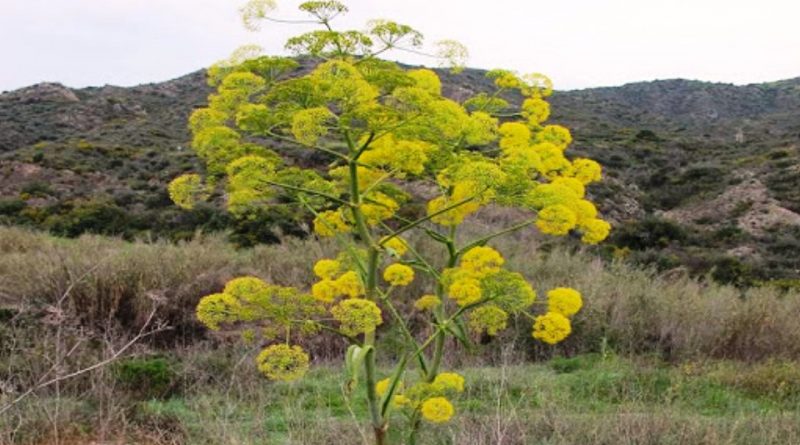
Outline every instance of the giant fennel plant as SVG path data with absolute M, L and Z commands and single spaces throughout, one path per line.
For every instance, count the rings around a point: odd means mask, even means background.
M 331 22 L 347 8 L 337 1 L 310 1 L 299 6 L 320 28 L 290 39 L 286 45 L 297 57 L 238 57 L 210 68 L 208 81 L 217 88 L 207 107 L 196 110 L 190 118 L 194 149 L 206 164 L 206 177 L 188 173 L 173 180 L 168 189 L 176 204 L 189 209 L 215 187 L 224 189 L 229 211 L 241 215 L 266 206 L 299 206 L 309 213 L 316 236 L 335 239 L 342 251 L 334 258 L 321 258 L 312 268 L 317 280 L 310 289 L 278 286 L 250 276 L 230 280 L 221 292 L 201 298 L 196 317 L 210 329 L 234 327 L 268 345 L 256 356 L 257 368 L 269 379 L 287 381 L 303 377 L 311 360 L 300 344 L 311 336 L 323 333 L 338 335 L 350 343 L 344 359 L 348 376 L 345 395 L 364 394 L 377 445 L 386 443 L 391 418 L 406 419 L 407 443 L 414 443 L 420 426 L 449 422 L 466 381 L 457 373 L 443 370 L 442 358 L 448 337 L 467 344 L 473 334 L 496 335 L 506 328 L 510 317 L 530 318 L 532 337 L 548 344 L 558 343 L 571 333 L 570 318 L 582 308 L 581 293 L 568 287 L 549 290 L 545 304 L 538 304 L 536 292 L 521 274 L 505 269 L 502 255 L 488 245 L 494 238 L 533 226 L 545 234 L 561 236 L 576 232 L 589 245 L 602 241 L 611 229 L 585 195 L 585 186 L 601 179 L 601 166 L 593 160 L 564 156 L 572 137 L 565 127 L 544 124 L 549 115 L 550 80 L 541 75 L 520 76 L 505 70 L 489 71 L 494 91 L 476 94 L 459 102 L 443 95 L 439 75 L 430 69 L 408 69 L 377 57 L 390 50 L 422 52 L 422 35 L 408 26 L 388 21 L 372 21 L 366 31 L 335 30 Z M 469 216 L 488 205 L 521 208 L 530 216 L 511 226 L 468 242 L 457 241 L 458 228 Z M 375 356 L 381 345 L 380 326 L 391 323 L 402 332 L 402 344 L 387 378 L 380 379 Z M 413 308 L 427 320 L 427 326 L 412 326 L 397 307 L 408 294 L 400 289 L 425 275 L 431 286 L 427 294 L 414 297 Z M 243 7 L 246 24 L 254 28 L 261 20 L 284 21 L 272 18 L 273 2 L 260 0 Z M 437 244 L 442 258 L 425 258 L 406 241 L 413 230 Z M 442 42 L 436 55 L 459 66 L 467 52 L 458 43 Z M 314 150 L 326 168 L 302 168 L 298 159 Z M 519 108 L 504 99 L 516 95 L 522 98 Z

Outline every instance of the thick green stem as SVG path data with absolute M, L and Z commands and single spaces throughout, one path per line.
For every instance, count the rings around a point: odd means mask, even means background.
M 352 159 L 349 163 L 349 167 L 351 191 L 351 205 L 353 217 L 356 223 L 356 228 L 362 242 L 368 246 L 368 259 L 366 269 L 365 285 L 366 297 L 374 302 L 377 297 L 377 272 L 380 252 L 378 248 L 373 242 L 360 207 L 361 199 L 358 183 L 357 159 Z M 385 441 L 387 425 L 380 411 L 380 403 L 375 389 L 376 379 L 375 330 L 364 334 L 364 346 L 374 346 L 368 351 L 364 361 L 366 393 L 376 445 L 384 445 Z M 352 152 L 355 151 L 352 140 L 348 133 L 345 137 Z
M 376 362 L 374 348 L 367 353 L 365 358 L 366 390 L 372 425 L 374 432 L 376 445 L 384 445 L 385 441 L 386 428 L 386 424 L 382 418 L 380 411 L 380 405 L 377 394 L 375 390 L 376 380 Z M 365 334 L 364 345 L 374 345 L 375 341 L 375 332 L 373 331 Z
M 435 340 L 433 353 L 430 367 L 427 376 L 427 381 L 432 382 L 438 373 L 442 361 L 446 337 L 445 331 L 440 330 L 437 335 Z M 454 230 L 451 229 L 450 238 L 447 243 L 448 253 L 448 258 L 447 267 L 450 268 L 454 267 L 458 259 L 458 253 L 455 247 L 454 234 Z M 445 317 L 443 305 L 440 305 L 434 313 L 438 324 L 445 322 Z M 441 300 L 444 298 L 444 290 L 441 281 L 437 286 L 437 294 Z

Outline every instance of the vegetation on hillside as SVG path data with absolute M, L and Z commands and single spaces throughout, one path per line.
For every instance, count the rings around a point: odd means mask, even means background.
M 595 158 L 606 167 L 606 181 L 589 192 L 620 233 L 640 232 L 636 237 L 652 238 L 647 221 L 657 220 L 674 225 L 688 236 L 677 239 L 655 239 L 641 249 L 615 239 L 611 243 L 631 250 L 627 258 L 666 269 L 684 268 L 695 275 L 721 269 L 737 270 L 730 283 L 750 284 L 781 279 L 784 286 L 800 277 L 800 247 L 795 214 L 800 213 L 800 155 L 797 146 L 800 136 L 800 91 L 797 79 L 766 84 L 739 86 L 675 80 L 638 83 L 619 87 L 555 92 L 551 98 L 553 109 L 552 122 L 572 128 L 575 155 Z M 263 213 L 254 219 L 237 220 L 223 213 L 221 195 L 187 213 L 175 210 L 164 189 L 167 182 L 180 173 L 200 170 L 201 164 L 191 149 L 187 120 L 193 109 L 205 106 L 210 91 L 202 71 L 167 82 L 130 88 L 105 87 L 76 90 L 47 83 L 0 95 L 0 221 L 47 229 L 67 237 L 86 232 L 150 238 L 187 239 L 196 231 L 229 231 L 240 246 L 275 241 L 286 234 L 304 236 L 309 232 L 310 221 L 290 212 Z M 459 76 L 437 69 L 445 96 L 459 100 L 493 88 L 484 70 L 465 69 Z M 734 203 L 712 218 L 689 218 L 694 207 L 723 196 Z M 296 158 L 299 167 L 324 166 L 325 159 L 315 156 Z M 301 60 L 293 75 L 306 74 L 314 62 Z M 767 226 L 750 229 L 763 215 L 769 216 Z M 506 99 L 518 106 L 521 97 L 513 94 Z M 279 151 L 283 144 L 274 140 L 269 142 Z

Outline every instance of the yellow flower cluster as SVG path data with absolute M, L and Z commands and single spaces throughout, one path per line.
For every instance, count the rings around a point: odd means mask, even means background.
M 386 267 L 383 274 L 384 280 L 393 286 L 405 286 L 411 283 L 414 278 L 414 270 L 410 267 L 399 263 L 395 263 Z
M 590 244 L 595 244 L 605 239 L 609 234 L 610 226 L 607 222 L 597 218 L 597 210 L 593 203 L 583 198 L 585 191 L 585 183 L 576 177 L 559 177 L 546 184 L 541 184 L 535 187 L 527 196 L 527 203 L 532 207 L 540 210 L 536 224 L 541 232 L 556 235 L 565 235 L 574 229 L 579 229 L 583 234 L 583 242 Z
M 575 289 L 563 287 L 559 287 L 551 290 L 547 293 L 548 299 L 548 312 L 543 315 L 536 317 L 533 328 L 533 337 L 550 344 L 554 344 L 559 342 L 566 338 L 571 332 L 571 323 L 569 318 L 577 313 L 583 305 L 581 294 Z
M 398 236 L 394 236 L 387 239 L 385 238 L 381 240 L 381 245 L 389 252 L 391 256 L 396 257 L 402 257 L 408 251 L 409 247 L 406 241 L 402 238 Z
M 220 330 L 221 324 L 233 322 L 237 320 L 236 314 L 240 311 L 241 306 L 236 298 L 228 294 L 222 293 L 215 293 L 202 298 L 196 308 L 196 315 L 199 321 L 211 330 Z
M 257 367 L 266 377 L 272 380 L 287 381 L 295 380 L 302 377 L 307 371 L 309 367 L 309 355 L 298 346 L 291 346 L 284 344 L 276 344 L 263 349 L 256 358 Z
M 448 296 L 460 306 L 467 306 L 476 303 L 481 300 L 482 294 L 480 280 L 473 274 L 468 271 L 460 270 L 456 270 L 451 274 L 453 283 L 448 286 Z
M 484 332 L 490 336 L 494 336 L 507 327 L 508 313 L 502 309 L 495 305 L 486 305 L 474 309 L 469 315 L 469 326 L 471 330 L 479 334 Z
M 339 261 L 331 259 L 320 259 L 314 266 L 313 270 L 316 276 L 322 279 L 332 280 L 338 275 L 341 269 L 341 264 Z
M 523 101 L 522 107 L 522 114 L 528 121 L 528 125 L 535 127 L 539 126 L 540 124 L 548 119 L 550 115 L 550 107 L 548 102 L 538 97 L 532 97 Z
M 611 227 L 609 223 L 600 219 L 590 219 L 580 224 L 580 227 L 582 231 L 582 242 L 589 244 L 598 244 L 607 238 L 610 232 Z
M 556 312 L 567 317 L 570 317 L 578 312 L 581 308 L 583 304 L 581 295 L 577 290 L 570 288 L 561 287 L 550 290 L 547 294 L 548 300 L 548 310 L 552 312 Z
M 406 396 L 398 393 L 403 391 L 404 387 L 403 382 L 399 381 L 395 389 L 392 399 L 392 406 L 396 408 L 403 408 L 411 404 L 411 400 Z M 388 391 L 391 383 L 391 378 L 386 378 L 379 381 L 375 384 L 375 392 L 380 397 L 384 397 Z
M 351 298 L 355 298 L 365 294 L 365 288 L 360 276 L 354 271 L 348 271 L 341 275 L 336 281 L 336 285 L 341 294 L 345 295 Z
M 425 311 L 432 310 L 441 305 L 442 302 L 440 298 L 435 295 L 428 294 L 421 297 L 414 302 L 414 308 L 420 311 Z
M 481 204 L 480 196 L 480 191 L 475 183 L 471 181 L 462 181 L 454 184 L 452 192 L 450 196 L 442 196 L 435 198 L 428 203 L 427 210 L 429 215 L 436 215 L 431 218 L 432 222 L 445 226 L 456 226 L 462 223 L 465 218 L 479 209 Z
M 376 382 L 375 387 L 375 391 L 378 396 L 381 397 L 388 391 L 391 382 L 391 378 L 386 378 Z
M 359 190 L 363 190 L 372 189 L 378 186 L 381 182 L 389 177 L 388 173 L 381 170 L 362 166 L 357 166 L 357 181 Z M 330 169 L 328 173 L 332 178 L 336 180 L 341 191 L 349 192 L 350 188 L 350 172 L 348 166 L 341 166 Z
M 533 337 L 549 344 L 555 344 L 565 339 L 571 332 L 571 324 L 568 318 L 561 314 L 556 312 L 548 312 L 535 318 L 533 329 Z
M 400 178 L 404 174 L 418 175 L 423 172 L 429 156 L 435 149 L 432 144 L 418 140 L 398 140 L 391 133 L 373 141 L 370 145 L 371 148 L 363 153 L 359 159 L 361 163 L 369 166 L 386 168 L 398 173 Z
M 382 324 L 381 311 L 375 303 L 369 300 L 358 298 L 352 298 L 343 300 L 333 307 L 330 312 L 333 316 L 340 324 L 340 331 L 345 334 L 352 337 L 360 334 L 364 334 L 374 331 L 378 325 Z
M 343 269 L 339 261 L 324 259 L 318 262 L 314 268 L 315 274 L 321 278 L 321 280 L 312 285 L 311 292 L 313 297 L 319 301 L 325 303 L 332 303 L 337 297 L 344 296 L 351 298 L 356 298 L 365 295 L 365 289 L 362 281 L 358 273 L 354 271 L 346 271 L 337 278 L 335 277 Z
M 413 79 L 418 87 L 434 95 L 441 95 L 441 82 L 438 76 L 434 71 L 425 69 L 408 70 L 407 75 Z
M 448 397 L 455 397 L 465 390 L 465 381 L 463 376 L 453 372 L 443 372 L 436 375 L 432 382 L 420 381 L 406 391 L 402 382 L 398 382 L 392 402 L 395 408 L 407 408 L 419 413 L 423 419 L 432 423 L 444 423 L 450 420 L 456 411 Z M 388 378 L 377 382 L 375 388 L 378 395 L 384 398 L 392 381 Z
M 292 132 L 296 140 L 306 145 L 315 145 L 320 138 L 328 133 L 327 122 L 335 117 L 327 107 L 317 107 L 298 111 L 292 117 Z
M 528 150 L 530 145 L 531 135 L 531 130 L 524 124 L 517 122 L 505 122 L 499 128 L 500 140 L 499 144 L 501 149 L 504 153 L 514 153 Z
M 577 222 L 577 215 L 569 208 L 563 205 L 555 205 L 546 207 L 539 212 L 536 225 L 542 233 L 556 235 L 566 235 L 570 230 L 576 226 Z
M 521 312 L 529 309 L 534 303 L 536 299 L 536 293 L 524 276 L 518 273 L 505 270 L 501 270 L 498 272 L 483 278 L 481 283 L 484 297 L 490 300 L 494 304 L 505 311 L 513 313 Z
M 368 82 L 353 64 L 342 60 L 329 60 L 318 65 L 308 78 L 315 87 L 318 97 L 325 102 L 333 102 L 342 113 L 356 112 L 361 108 L 373 103 L 379 92 L 378 88 Z
M 420 411 L 424 419 L 432 423 L 446 423 L 451 419 L 455 412 L 453 405 L 444 397 L 433 397 L 423 401 Z
M 479 246 L 469 250 L 464 254 L 458 267 L 445 271 L 444 278 L 448 296 L 460 306 L 467 306 L 477 303 L 487 297 L 500 305 L 503 310 L 517 311 L 525 309 L 532 304 L 535 299 L 535 293 L 521 275 L 501 270 L 504 260 L 500 253 L 488 246 Z M 475 326 L 484 324 L 499 327 L 498 313 L 487 310 L 482 310 L 473 315 L 473 320 L 477 320 L 482 316 L 490 316 L 495 320 L 474 321 Z
M 185 174 L 175 178 L 169 183 L 168 188 L 169 195 L 172 201 L 180 207 L 186 209 L 192 209 L 198 197 L 203 192 L 202 181 L 201 177 L 196 174 Z
M 464 254 L 460 264 L 462 268 L 471 272 L 480 278 L 499 271 L 505 261 L 499 252 L 492 248 L 487 246 L 479 246 L 471 249 Z
M 434 388 L 434 391 L 442 393 L 453 392 L 460 393 L 464 391 L 465 379 L 459 374 L 451 372 L 442 372 L 437 375 L 432 383 Z
M 271 285 L 256 277 L 239 277 L 228 282 L 222 292 L 203 297 L 197 305 L 196 311 L 197 319 L 213 331 L 221 328 L 223 324 L 232 324 L 238 322 L 247 322 L 260 321 L 265 324 L 280 327 L 288 326 L 295 319 L 303 319 L 320 313 L 322 309 L 312 296 L 303 294 L 293 288 Z M 290 302 L 291 306 L 287 308 L 281 308 Z
M 360 209 L 364 216 L 367 224 L 370 226 L 374 226 L 378 224 L 382 221 L 390 218 L 395 214 L 399 207 L 399 204 L 392 198 L 380 192 L 375 192 L 370 194 L 366 198 L 366 202 L 360 205 Z
M 338 234 L 349 232 L 351 229 L 345 220 L 341 212 L 342 211 L 323 211 L 318 214 L 313 221 L 314 227 L 314 232 L 321 237 L 332 237 Z
M 577 158 L 572 163 L 572 167 L 569 173 L 569 176 L 574 177 L 582 182 L 582 183 L 587 184 L 601 180 L 602 174 L 602 167 L 594 160 L 582 158 Z
M 325 303 L 331 303 L 341 294 L 340 289 L 336 282 L 331 279 L 323 279 L 318 282 L 313 284 L 311 290 L 313 297 L 319 301 Z
M 535 141 L 540 143 L 543 142 L 551 143 L 562 150 L 566 149 L 568 145 L 572 143 L 572 137 L 568 129 L 562 126 L 556 125 L 547 125 L 540 131 L 536 133 Z

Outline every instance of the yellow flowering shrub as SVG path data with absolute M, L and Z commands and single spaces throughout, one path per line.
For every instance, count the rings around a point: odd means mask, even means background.
M 570 335 L 571 321 L 584 304 L 579 291 L 566 287 L 549 290 L 542 314 L 534 286 L 523 274 L 509 269 L 501 253 L 490 245 L 495 237 L 536 227 L 543 235 L 574 235 L 588 245 L 603 241 L 611 229 L 590 200 L 592 184 L 602 179 L 602 167 L 594 160 L 570 157 L 571 133 L 566 127 L 548 124 L 552 83 L 542 74 L 520 75 L 503 69 L 487 72 L 490 88 L 458 101 L 444 95 L 439 71 L 428 69 L 409 69 L 376 56 L 395 49 L 422 50 L 423 36 L 411 27 L 386 20 L 371 22 L 366 30 L 339 30 L 331 23 L 348 8 L 337 0 L 303 2 L 299 9 L 320 27 L 290 39 L 285 47 L 310 65 L 285 57 L 262 56 L 249 47 L 209 69 L 209 83 L 216 89 L 205 108 L 195 110 L 189 120 L 193 148 L 205 164 L 206 178 L 192 173 L 177 177 L 169 186 L 170 197 L 181 207 L 190 208 L 216 190 L 224 196 L 229 211 L 237 215 L 273 208 L 299 215 L 316 237 L 333 239 L 341 249 L 336 256 L 308 264 L 308 276 L 316 279 L 305 288 L 281 287 L 254 277 L 234 278 L 219 292 L 202 298 L 196 308 L 197 318 L 211 330 L 238 330 L 248 341 L 268 344 L 256 358 L 256 366 L 269 379 L 287 381 L 303 376 L 311 362 L 301 345 L 312 336 L 323 333 L 340 337 L 348 346 L 344 361 L 348 384 L 343 388 L 364 391 L 376 442 L 384 444 L 394 411 L 404 414 L 411 444 L 423 420 L 435 425 L 450 421 L 466 384 L 462 375 L 441 371 L 447 337 L 467 346 L 481 336 L 497 342 L 510 324 L 530 321 L 533 339 L 554 345 Z M 459 226 L 485 207 L 510 207 L 525 215 L 521 221 L 468 240 Z M 261 20 L 274 19 L 274 1 L 253 0 L 242 9 L 247 25 L 255 29 Z M 391 325 L 393 368 L 390 378 L 376 379 L 376 352 L 386 343 L 386 325 Z M 463 65 L 467 50 L 455 42 L 445 41 L 432 51 L 457 69 Z M 413 231 L 433 241 L 418 251 L 408 242 Z M 414 316 L 402 313 L 413 306 Z

